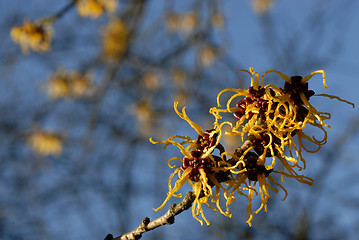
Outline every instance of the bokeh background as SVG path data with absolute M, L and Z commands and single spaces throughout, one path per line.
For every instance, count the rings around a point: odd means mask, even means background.
M 324 89 L 319 75 L 310 80 L 310 88 L 319 93 L 338 95 L 358 105 L 359 73 L 359 2 L 354 0 L 306 0 L 296 1 L 232 0 L 228 1 L 208 0 L 163 1 L 157 0 L 120 0 L 116 11 L 94 19 L 80 16 L 74 6 L 53 25 L 55 35 L 49 52 L 23 54 L 20 47 L 10 39 L 10 29 L 27 19 L 36 20 L 55 14 L 69 4 L 70 0 L 0 0 L 0 239 L 102 239 L 109 233 L 118 236 L 135 228 L 146 215 L 153 219 L 163 214 L 166 209 L 155 212 L 151 208 L 160 206 L 166 195 L 168 178 L 171 172 L 167 165 L 167 158 L 181 155 L 175 148 L 153 145 L 148 141 L 149 137 L 159 140 L 177 134 L 197 137 L 191 127 L 173 112 L 173 101 L 179 101 L 181 106 L 187 106 L 188 116 L 207 130 L 213 121 L 207 110 L 216 105 L 216 94 L 223 88 L 249 87 L 249 76 L 237 71 L 236 67 L 247 69 L 252 66 L 259 74 L 270 69 L 276 69 L 288 75 L 308 75 L 312 70 L 325 69 L 329 89 Z M 303 173 L 316 180 L 312 188 L 290 180 L 284 183 L 289 193 L 288 199 L 282 203 L 283 192 L 276 194 L 272 192 L 267 213 L 262 212 L 255 215 L 251 229 L 245 222 L 246 200 L 239 198 L 231 207 L 233 216 L 230 220 L 219 213 L 205 210 L 211 225 L 201 227 L 188 211 L 177 216 L 175 224 L 161 227 L 144 235 L 142 239 L 359 239 L 359 188 L 358 173 L 359 117 L 358 110 L 335 100 L 313 97 L 312 104 L 322 111 L 332 113 L 327 143 L 317 154 L 306 154 L 307 166 Z M 83 85 L 80 96 L 53 96 L 53 89 L 59 86 L 50 84 L 55 72 L 75 70 L 91 79 Z M 131 37 L 126 44 L 118 38 L 118 45 L 123 46 L 123 54 L 114 61 L 105 56 L 104 46 L 108 27 L 117 17 L 124 22 Z M 237 139 L 226 138 L 224 143 L 229 150 L 241 144 Z M 268 82 L 282 84 L 275 74 L 267 76 Z

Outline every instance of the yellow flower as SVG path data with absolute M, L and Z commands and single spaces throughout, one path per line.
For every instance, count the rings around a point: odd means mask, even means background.
M 19 43 L 24 54 L 28 54 L 31 49 L 38 52 L 42 52 L 49 51 L 51 47 L 51 41 L 54 34 L 50 22 L 43 21 L 33 22 L 26 20 L 22 26 L 17 26 L 12 28 L 10 34 L 14 42 Z
M 90 92 L 92 85 L 92 80 L 90 74 L 82 74 L 75 70 L 69 71 L 62 69 L 58 69 L 50 78 L 48 82 L 44 86 L 47 91 L 49 96 L 53 99 L 64 98 L 80 98 L 84 96 Z
M 61 154 L 62 150 L 62 140 L 60 136 L 52 133 L 41 130 L 35 130 L 28 139 L 27 142 L 30 148 L 34 150 L 37 154 L 42 155 L 44 156 L 53 155 L 57 156 Z
M 210 109 L 210 113 L 214 115 L 218 119 L 222 119 L 221 113 L 232 113 L 238 119 L 235 125 L 232 129 L 232 132 L 235 134 L 241 135 L 243 139 L 245 133 L 249 133 L 256 134 L 258 130 L 255 128 L 258 126 L 264 121 L 266 116 L 265 114 L 268 110 L 269 98 L 272 98 L 272 95 L 266 93 L 268 86 L 261 87 L 259 84 L 260 75 L 254 71 L 251 67 L 250 71 L 239 69 L 238 70 L 246 72 L 251 75 L 251 86 L 248 90 L 244 89 L 240 89 L 228 88 L 223 90 L 218 94 L 217 99 L 217 103 L 218 107 L 214 107 Z M 220 96 L 226 92 L 234 92 L 227 102 L 225 109 L 221 109 L 220 100 Z M 238 102 L 237 101 L 236 107 L 231 107 L 232 102 L 239 97 L 246 97 Z M 255 79 L 253 79 L 253 75 L 255 75 Z M 265 83 L 262 80 L 262 85 Z
M 314 106 L 309 103 L 310 96 L 322 96 L 341 101 L 351 105 L 352 105 L 354 109 L 354 104 L 335 96 L 326 94 L 317 94 L 312 90 L 308 90 L 308 81 L 316 74 L 322 74 L 324 87 L 327 88 L 325 77 L 325 72 L 321 70 L 314 71 L 305 77 L 297 76 L 289 77 L 279 71 L 273 70 L 269 70 L 263 74 L 262 78 L 267 74 L 272 72 L 276 73 L 285 81 L 284 88 L 279 88 L 273 85 L 269 85 L 275 94 L 272 99 L 271 110 L 268 112 L 266 120 L 269 128 L 277 130 L 271 132 L 282 141 L 282 146 L 287 145 L 289 149 L 290 156 L 286 156 L 284 153 L 284 147 L 275 149 L 279 151 L 279 155 L 296 165 L 300 158 L 305 168 L 305 161 L 303 158 L 301 153 L 302 149 L 308 152 L 313 153 L 318 152 L 322 146 L 327 142 L 327 133 L 324 127 L 329 128 L 331 127 L 323 122 L 332 118 L 330 113 L 318 111 Z M 310 136 L 304 133 L 304 128 L 309 125 L 322 131 L 324 136 L 323 139 L 319 140 L 314 136 Z M 303 139 L 310 142 L 318 147 L 314 150 L 309 150 L 303 143 Z M 294 137 L 298 138 L 298 146 L 295 144 Z M 297 158 L 293 158 L 293 149 Z
M 117 61 L 119 61 L 122 57 L 126 51 L 128 46 L 129 40 L 129 33 L 126 24 L 120 19 L 116 18 L 111 21 L 110 22 L 105 28 L 102 35 L 102 40 L 104 55 L 105 58 Z
M 328 113 L 319 111 L 308 102 L 312 96 L 323 96 L 350 104 L 355 105 L 334 95 L 318 94 L 308 88 L 308 81 L 316 74 L 320 73 L 323 77 L 323 84 L 327 89 L 324 70 L 315 71 L 304 77 L 296 76 L 289 77 L 276 70 L 270 70 L 261 75 L 250 68 L 249 70 L 237 69 L 249 74 L 251 78 L 251 86 L 247 89 L 238 89 L 230 88 L 222 90 L 217 97 L 217 107 L 210 108 L 210 113 L 215 117 L 214 129 L 203 131 L 201 127 L 189 119 L 183 107 L 181 114 L 177 109 L 177 101 L 174 106 L 176 113 L 193 127 L 199 135 L 197 141 L 187 136 L 175 135 L 163 141 L 156 142 L 150 139 L 151 143 L 166 143 L 165 148 L 169 145 L 175 145 L 185 157 L 181 158 L 175 157 L 169 159 L 168 164 L 171 168 L 175 168 L 169 179 L 169 190 L 167 198 L 157 210 L 163 207 L 172 196 L 181 197 L 177 192 L 186 182 L 190 184 L 196 197 L 192 209 L 193 217 L 202 222 L 197 216 L 201 215 L 203 220 L 209 224 L 203 213 L 202 205 L 203 203 L 227 216 L 231 216 L 229 212 L 229 204 L 236 200 L 235 194 L 243 195 L 248 199 L 247 212 L 247 223 L 251 226 L 254 213 L 268 210 L 267 202 L 270 196 L 269 189 L 278 194 L 278 187 L 285 192 L 284 201 L 287 196 L 287 191 L 271 174 L 279 174 L 283 183 L 285 177 L 292 178 L 303 184 L 312 185 L 314 180 L 306 176 L 296 173 L 305 168 L 306 164 L 302 154 L 303 150 L 310 153 L 316 152 L 327 142 L 327 133 L 325 128 L 331 128 L 324 122 L 332 116 Z M 227 152 L 220 142 L 224 125 L 228 125 L 230 129 L 226 134 L 242 137 L 242 143 L 246 135 L 246 139 L 243 145 L 237 148 L 233 154 Z M 283 89 L 273 84 L 264 85 L 264 77 L 270 73 L 277 73 L 285 82 Z M 318 140 L 315 136 L 309 136 L 303 132 L 309 126 L 319 129 L 323 134 L 323 138 Z M 225 92 L 233 92 L 227 101 L 225 108 L 221 108 L 220 97 Z M 254 197 L 260 195 L 260 206 L 254 212 L 252 206 Z M 226 212 L 222 210 L 218 200 L 222 191 L 226 204 Z M 234 115 L 235 122 L 221 120 L 226 112 Z M 304 141 L 308 141 L 317 146 L 315 150 L 310 150 L 305 146 Z M 181 161 L 181 168 L 169 164 L 173 160 Z M 208 202 L 209 198 L 216 203 L 216 207 L 210 206 Z M 176 174 L 178 178 L 173 187 L 171 181 Z M 219 149 L 219 156 L 212 154 L 215 148 Z M 303 167 L 299 165 L 299 161 L 303 162 Z M 280 164 L 275 164 L 278 158 Z M 215 195 L 212 189 L 215 185 Z M 269 157 L 270 163 L 265 161 Z M 226 183 L 224 188 L 221 183 Z
M 187 136 L 180 136 L 178 135 L 172 136 L 166 140 L 157 142 L 150 139 L 153 144 L 166 143 L 165 148 L 169 145 L 173 145 L 179 148 L 180 152 L 185 156 L 182 158 L 174 157 L 168 160 L 169 167 L 176 168 L 174 172 L 170 176 L 168 184 L 169 190 L 167 197 L 159 208 L 155 209 L 156 211 L 164 207 L 171 197 L 181 197 L 181 194 L 177 194 L 180 188 L 187 182 L 191 185 L 195 196 L 192 208 L 193 217 L 203 224 L 203 221 L 197 217 L 201 215 L 202 219 L 209 225 L 209 221 L 205 217 L 203 213 L 202 204 L 206 204 L 212 209 L 217 210 L 226 216 L 230 217 L 228 209 L 228 205 L 234 198 L 227 198 L 227 210 L 225 213 L 221 208 L 219 202 L 220 190 L 227 191 L 221 184 L 226 178 L 227 175 L 224 172 L 224 168 L 219 165 L 223 160 L 218 156 L 213 155 L 214 149 L 218 147 L 221 136 L 221 126 L 215 125 L 214 129 L 203 131 L 200 126 L 189 119 L 183 107 L 181 114 L 177 109 L 178 102 L 175 102 L 174 107 L 175 111 L 181 118 L 185 120 L 195 129 L 198 134 L 198 138 L 195 140 Z M 181 167 L 177 167 L 169 163 L 173 160 L 177 160 L 182 163 Z M 176 181 L 174 186 L 172 186 L 171 181 L 175 175 L 178 175 L 178 180 Z M 216 204 L 216 208 L 208 204 L 208 198 Z M 216 191 L 212 191 L 212 186 L 215 186 Z M 181 140 L 177 143 L 175 139 Z M 224 178 L 219 181 L 220 177 Z
M 237 120 L 235 123 L 227 123 L 232 127 L 228 134 L 242 136 L 242 142 L 245 135 L 250 141 L 250 145 L 242 154 L 238 155 L 223 153 L 232 157 L 231 165 L 226 168 L 236 175 L 227 182 L 231 190 L 226 197 L 232 198 L 235 191 L 245 195 L 248 199 L 247 216 L 247 222 L 250 226 L 253 215 L 252 202 L 255 193 L 257 196 L 259 191 L 261 199 L 261 205 L 254 213 L 258 213 L 261 209 L 267 210 L 267 202 L 269 197 L 268 188 L 276 192 L 279 191 L 268 183 L 267 179 L 282 189 L 287 193 L 283 186 L 270 176 L 270 173 L 280 174 L 283 182 L 285 177 L 292 178 L 304 184 L 313 185 L 313 180 L 303 175 L 298 174 L 295 169 L 302 170 L 306 165 L 302 154 L 302 150 L 312 153 L 317 152 L 327 142 L 327 133 L 324 127 L 331 128 L 323 122 L 331 118 L 330 113 L 319 111 L 308 102 L 312 96 L 324 96 L 351 104 L 354 108 L 354 104 L 335 96 L 324 94 L 315 94 L 314 91 L 308 89 L 308 79 L 320 72 L 323 76 L 323 85 L 327 89 L 324 70 L 315 71 L 304 77 L 297 76 L 289 77 L 276 70 L 269 70 L 261 76 L 251 68 L 249 70 L 237 69 L 246 72 L 251 76 L 251 85 L 249 89 L 224 89 L 217 96 L 218 107 L 210 108 L 210 113 L 214 115 L 218 126 L 223 113 L 232 113 Z M 272 72 L 277 73 L 285 82 L 283 89 L 272 84 L 264 85 L 264 76 Z M 323 138 L 319 140 L 314 136 L 309 136 L 303 132 L 308 125 L 323 131 Z M 234 92 L 227 102 L 226 108 L 222 109 L 220 103 L 220 96 L 225 92 Z M 310 151 L 304 144 L 304 140 L 309 141 L 318 147 Z M 280 170 L 274 170 L 276 158 L 280 160 Z M 266 164 L 266 157 L 272 158 L 271 164 Z M 233 101 L 237 101 L 236 107 L 231 106 Z M 299 166 L 299 159 L 303 163 L 303 167 Z M 243 194 L 244 190 L 248 190 L 248 194 Z M 258 181 L 258 191 L 255 188 Z M 262 86 L 258 85 L 261 79 Z M 256 153 L 250 152 L 253 149 Z
M 331 117 L 329 113 L 317 111 L 309 102 L 309 98 L 315 94 L 314 91 L 308 89 L 308 80 L 317 73 L 323 73 L 323 83 L 326 88 L 324 71 L 321 70 L 315 71 L 303 78 L 298 76 L 289 77 L 275 70 L 271 70 L 264 73 L 262 77 L 250 67 L 250 71 L 239 69 L 238 70 L 249 73 L 251 77 L 251 86 L 248 90 L 240 89 L 225 89 L 220 92 L 217 98 L 218 107 L 220 107 L 219 98 L 225 92 L 231 91 L 235 93 L 229 99 L 225 109 L 214 107 L 209 111 L 218 119 L 222 119 L 221 113 L 232 113 L 238 119 L 232 129 L 232 134 L 239 135 L 243 138 L 247 134 L 253 134 L 258 141 L 254 141 L 254 149 L 260 154 L 273 157 L 271 168 L 275 166 L 275 156 L 279 156 L 300 169 L 302 168 L 298 165 L 299 158 L 305 166 L 305 161 L 302 156 L 302 150 L 309 152 L 317 152 L 327 140 L 327 133 L 324 127 L 330 127 L 323 122 Z M 273 72 L 278 73 L 280 77 L 286 81 L 283 89 L 272 84 L 264 85 L 264 76 Z M 318 140 L 315 136 L 311 137 L 305 134 L 303 130 L 308 124 L 321 130 L 324 136 L 322 140 Z M 308 149 L 303 145 L 303 140 L 307 140 L 317 145 L 317 149 L 313 150 Z M 236 107 L 231 107 L 231 103 L 240 96 L 245 98 L 237 102 Z M 335 96 L 322 94 L 316 96 L 324 96 L 337 99 L 352 104 Z M 286 148 L 289 150 L 289 156 L 285 155 Z M 298 138 L 298 147 L 295 142 L 294 138 Z M 258 85 L 261 78 L 262 86 Z
M 247 222 L 250 226 L 252 225 L 251 221 L 253 218 L 253 211 L 252 206 L 253 198 L 259 194 L 261 201 L 260 205 L 257 210 L 254 211 L 257 215 L 263 208 L 265 212 L 268 210 L 267 203 L 270 196 L 268 188 L 278 194 L 279 190 L 269 183 L 270 182 L 283 190 L 285 195 L 281 201 L 285 200 L 288 194 L 286 189 L 270 175 L 274 173 L 280 174 L 284 183 L 283 176 L 296 179 L 298 181 L 305 184 L 312 185 L 313 181 L 311 178 L 297 174 L 291 167 L 286 166 L 280 171 L 276 171 L 269 165 L 265 165 L 265 155 L 260 156 L 250 151 L 254 148 L 252 146 L 245 151 L 241 157 L 230 154 L 237 163 L 228 168 L 232 173 L 237 175 L 230 179 L 227 183 L 232 191 L 228 191 L 227 196 L 229 198 L 234 198 L 233 194 L 238 193 L 245 196 L 248 200 L 247 211 Z M 246 190 L 248 193 L 244 194 Z M 288 172 L 284 171 L 288 169 Z
M 89 17 L 95 19 L 102 15 L 104 11 L 108 12 L 112 13 L 112 12 L 116 11 L 118 4 L 117 0 L 78 0 L 77 3 L 77 9 L 80 16 L 85 17 Z

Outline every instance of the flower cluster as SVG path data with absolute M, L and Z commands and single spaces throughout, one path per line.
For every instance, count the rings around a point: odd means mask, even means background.
M 165 16 L 165 20 L 166 28 L 170 33 L 178 32 L 182 33 L 186 35 L 192 33 L 193 31 L 196 27 L 198 23 L 198 17 L 197 13 L 193 12 L 179 13 L 170 12 Z
M 174 172 L 170 176 L 168 185 L 169 189 L 168 196 L 160 207 L 154 210 L 162 209 L 164 206 L 172 196 L 181 197 L 181 194 L 175 194 L 187 181 L 192 186 L 195 198 L 192 208 L 193 217 L 203 224 L 203 221 L 197 217 L 200 215 L 205 222 L 209 224 L 203 213 L 202 204 L 205 203 L 211 208 L 220 212 L 226 216 L 231 216 L 228 212 L 228 207 L 226 212 L 223 211 L 219 204 L 220 190 L 227 191 L 220 183 L 217 179 L 226 178 L 223 174 L 226 170 L 226 168 L 220 166 L 223 161 L 221 157 L 217 156 L 213 153 L 216 148 L 219 149 L 220 153 L 223 153 L 223 149 L 219 143 L 222 134 L 220 125 L 215 125 L 213 129 L 203 131 L 199 125 L 191 121 L 187 115 L 184 107 L 180 113 L 177 109 L 178 102 L 175 102 L 174 107 L 177 114 L 183 119 L 187 121 L 198 134 L 197 139 L 192 139 L 189 137 L 176 135 L 171 137 L 166 140 L 157 142 L 150 139 L 153 144 L 166 143 L 165 148 L 170 144 L 178 147 L 181 152 L 184 156 L 183 158 L 174 157 L 168 160 L 169 167 L 176 168 Z M 173 160 L 178 160 L 181 162 L 181 166 L 177 167 L 169 163 Z M 178 173 L 178 179 L 175 183 L 175 187 L 172 187 L 171 180 Z M 208 204 L 209 197 L 215 203 L 215 207 Z M 215 186 L 216 192 L 214 193 L 211 188 Z M 180 139 L 182 142 L 176 142 L 175 139 Z
M 58 69 L 49 79 L 49 81 L 43 86 L 47 91 L 49 96 L 53 99 L 64 98 L 70 98 L 70 99 L 83 97 L 90 92 L 92 85 L 92 79 L 90 73 L 82 74 L 75 70 L 71 71 L 66 70 L 62 69 Z
M 27 140 L 27 143 L 30 148 L 35 152 L 40 155 L 45 156 L 53 155 L 56 156 L 60 155 L 62 151 L 62 144 L 63 146 L 62 138 L 59 134 L 53 133 L 54 132 L 38 129 L 31 134 Z
M 107 26 L 104 29 L 102 36 L 102 41 L 104 56 L 107 59 L 109 59 L 117 61 L 121 59 L 126 51 L 128 46 L 129 40 L 129 31 L 124 21 L 118 18 L 114 18 L 116 19 L 111 20 Z
M 308 81 L 316 74 L 322 74 L 324 87 L 328 88 L 325 82 L 325 74 L 323 70 L 315 71 L 304 77 L 297 76 L 289 77 L 276 70 L 269 70 L 261 76 L 251 68 L 249 70 L 237 69 L 249 74 L 251 78 L 251 86 L 247 89 L 224 89 L 217 96 L 217 107 L 212 107 L 209 112 L 215 117 L 214 129 L 203 131 L 199 125 L 192 122 L 185 113 L 184 109 L 179 113 L 175 102 L 175 110 L 179 116 L 188 122 L 199 134 L 197 141 L 185 136 L 173 136 L 166 140 L 152 143 L 166 143 L 165 147 L 170 144 L 177 146 L 184 155 L 183 159 L 175 157 L 169 160 L 176 159 L 182 161 L 182 166 L 178 167 L 171 176 L 169 182 L 169 192 L 165 201 L 158 209 L 163 207 L 172 196 L 178 196 L 177 191 L 188 181 L 191 185 L 196 196 L 193 208 L 193 216 L 201 222 L 198 218 L 199 213 L 208 225 L 209 224 L 203 214 L 201 204 L 205 203 L 211 208 L 219 211 L 226 216 L 231 216 L 228 206 L 236 199 L 235 194 L 243 195 L 248 199 L 247 212 L 247 222 L 251 227 L 251 221 L 253 217 L 252 201 L 255 196 L 260 195 L 261 205 L 253 212 L 257 213 L 263 209 L 267 212 L 267 203 L 270 196 L 269 189 L 277 193 L 279 188 L 283 190 L 285 194 L 283 201 L 287 196 L 287 190 L 271 175 L 278 174 L 284 183 L 284 177 L 292 178 L 304 184 L 313 185 L 313 179 L 298 173 L 306 167 L 306 163 L 302 153 L 304 151 L 311 153 L 316 153 L 327 140 L 327 134 L 326 129 L 331 127 L 323 122 L 331 118 L 330 113 L 320 112 L 308 102 L 312 96 L 322 96 L 336 99 L 345 102 L 354 106 L 355 105 L 336 96 L 324 94 L 317 94 L 308 88 Z M 241 136 L 243 145 L 238 147 L 234 154 L 226 152 L 220 141 L 224 124 L 231 127 L 226 134 Z M 270 84 L 265 85 L 264 78 L 269 73 L 275 73 L 285 81 L 283 88 Z M 323 139 L 307 135 L 303 130 L 309 126 L 313 127 L 323 133 Z M 231 92 L 225 108 L 221 108 L 220 99 L 224 92 Z M 221 191 L 226 202 L 226 212 L 222 211 L 219 202 Z M 231 114 L 234 120 L 222 121 L 224 114 Z M 172 188 L 171 179 L 178 173 L 178 179 Z M 217 204 L 214 208 L 208 202 L 209 197 Z M 215 148 L 219 149 L 219 156 L 214 155 L 213 152 Z M 314 150 L 309 149 L 305 142 L 312 146 L 316 146 Z M 173 140 L 177 138 L 182 139 L 181 143 Z M 216 193 L 211 192 L 216 185 Z M 272 160 L 267 164 L 267 158 Z
M 28 54 L 31 49 L 38 52 L 45 52 L 50 50 L 52 37 L 53 37 L 53 30 L 51 25 L 51 21 L 40 21 L 34 22 L 26 20 L 22 26 L 16 26 L 11 29 L 10 35 L 14 42 L 19 43 L 24 54 Z
M 79 0 L 75 3 L 77 4 L 77 9 L 80 16 L 85 17 L 89 17 L 95 19 L 102 15 L 104 11 L 105 12 L 111 12 L 109 13 L 116 11 L 118 5 L 118 1 L 116 0 Z

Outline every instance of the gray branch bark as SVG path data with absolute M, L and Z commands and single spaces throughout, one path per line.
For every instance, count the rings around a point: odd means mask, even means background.
M 160 226 L 165 225 L 169 225 L 173 224 L 175 220 L 175 216 L 188 209 L 192 206 L 194 199 L 195 201 L 195 196 L 192 191 L 188 191 L 182 201 L 178 204 L 173 204 L 165 214 L 156 219 L 152 221 L 147 217 L 145 217 L 137 228 L 127 233 L 115 238 L 114 239 L 110 233 L 104 240 L 136 240 L 141 238 L 143 233 L 150 231 Z

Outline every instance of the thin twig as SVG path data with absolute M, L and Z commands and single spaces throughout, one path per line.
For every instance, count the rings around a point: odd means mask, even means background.
M 143 233 L 147 232 L 156 228 L 160 226 L 168 224 L 169 225 L 174 223 L 175 217 L 177 215 L 184 211 L 189 209 L 192 205 L 195 198 L 194 192 L 188 191 L 182 201 L 178 204 L 173 204 L 165 214 L 158 218 L 152 221 L 147 217 L 145 217 L 137 228 L 127 233 L 115 238 L 113 238 L 111 234 L 108 234 L 104 240 L 136 240 L 141 238 Z

